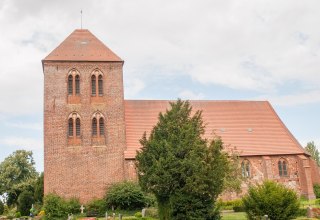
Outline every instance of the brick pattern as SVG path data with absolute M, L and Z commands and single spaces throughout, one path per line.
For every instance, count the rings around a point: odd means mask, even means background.
M 103 196 L 107 187 L 116 182 L 124 180 L 124 159 L 123 154 L 125 147 L 125 135 L 122 70 L 123 63 L 119 62 L 54 62 L 44 61 L 43 65 L 44 71 L 44 135 L 45 157 L 45 178 L 44 189 L 46 194 L 53 192 L 65 197 L 76 197 L 80 198 L 81 202 L 86 202 L 94 198 L 98 198 Z M 100 145 L 93 144 L 93 139 L 91 133 L 91 125 L 92 115 L 97 111 L 101 112 L 105 118 L 105 140 Z M 67 89 L 67 80 L 68 72 L 74 68 L 80 73 L 80 102 L 70 102 Z M 68 139 L 68 118 L 71 112 L 77 112 L 81 118 L 81 142 L 74 142 L 70 143 Z M 91 92 L 91 72 L 97 68 L 103 72 L 103 82 L 104 96 L 99 97 L 101 102 L 92 101 Z

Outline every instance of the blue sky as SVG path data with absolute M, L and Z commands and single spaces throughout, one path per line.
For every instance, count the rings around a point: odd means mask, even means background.
M 49 53 L 75 29 L 80 27 L 80 10 L 83 9 L 83 27 L 88 29 L 93 33 L 124 60 L 124 82 L 126 99 L 175 99 L 179 97 L 185 99 L 232 100 L 269 100 L 285 124 L 303 146 L 309 141 L 314 141 L 320 148 L 320 28 L 320 14 L 318 10 L 320 4 L 318 0 L 303 1 L 293 0 L 272 1 L 268 0 L 226 0 L 222 1 L 214 0 L 173 0 L 169 1 L 157 0 L 138 0 L 134 1 L 124 0 L 86 0 L 51 1 L 37 0 L 0 0 L 0 126 L 0 161 L 17 149 L 33 150 L 38 171 L 43 171 L 43 78 L 41 60 Z

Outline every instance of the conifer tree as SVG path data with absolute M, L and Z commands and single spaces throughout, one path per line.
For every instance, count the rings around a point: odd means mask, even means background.
M 220 139 L 216 139 L 209 141 L 203 137 L 205 129 L 201 111 L 197 111 L 192 115 L 192 108 L 188 101 L 183 101 L 179 100 L 175 103 L 170 103 L 171 109 L 167 110 L 165 114 L 160 113 L 158 122 L 147 139 L 146 132 L 140 141 L 142 145 L 141 151 L 137 154 L 136 158 L 138 171 L 139 182 L 143 189 L 154 194 L 158 202 L 159 216 L 161 220 L 176 219 L 219 219 L 219 214 L 215 206 L 218 195 L 222 192 L 227 175 L 233 172 L 230 160 L 227 153 L 223 149 L 223 143 Z

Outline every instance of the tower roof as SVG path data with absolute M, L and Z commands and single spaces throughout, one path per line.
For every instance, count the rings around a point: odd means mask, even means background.
M 46 57 L 45 57 L 43 61 L 105 61 L 120 62 L 124 61 L 112 51 L 105 45 L 87 29 L 76 29 L 56 48 Z

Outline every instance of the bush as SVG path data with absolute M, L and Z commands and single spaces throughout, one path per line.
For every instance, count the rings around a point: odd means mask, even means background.
M 137 218 L 141 218 L 142 217 L 142 213 L 141 212 L 137 212 L 133 215 Z
M 75 198 L 72 198 L 70 199 L 66 201 L 65 200 L 66 206 L 66 212 L 70 214 L 73 213 L 71 214 L 76 214 L 80 213 L 80 209 L 81 205 L 79 199 Z
M 313 187 L 315 195 L 317 199 L 320 198 L 320 184 L 314 184 Z
M 148 217 L 155 218 L 159 218 L 158 211 L 158 209 L 154 208 L 147 208 L 146 211 L 145 215 Z
M 119 183 L 112 185 L 106 194 L 106 202 L 107 206 L 111 208 L 113 206 L 118 209 L 129 210 L 134 210 L 143 208 L 145 206 L 146 200 L 144 195 L 140 187 L 137 183 L 129 182 L 121 182 L 123 183 Z
M 87 217 L 101 217 L 105 216 L 106 208 L 106 204 L 105 200 L 101 199 L 96 199 L 87 204 L 86 206 L 87 212 L 86 210 Z
M 297 211 L 297 216 L 302 216 L 306 217 L 307 215 L 307 209 L 303 208 L 299 208 L 298 213 Z
M 261 216 L 268 215 L 271 220 L 275 219 L 280 220 L 292 219 L 297 216 L 299 208 L 299 201 L 296 193 L 292 190 L 287 188 L 283 185 L 270 181 L 266 181 L 262 184 L 254 187 L 250 187 L 247 195 L 243 199 L 243 203 L 247 214 L 249 219 L 259 219 Z
M 17 201 L 18 203 L 18 204 L 17 208 L 20 213 L 24 216 L 28 216 L 30 214 L 30 210 L 34 201 L 34 197 L 32 192 L 27 191 L 23 191 L 19 196 Z
M 1 216 L 4 212 L 4 205 L 2 201 L 0 199 L 0 214 Z
M 54 194 L 49 194 L 44 197 L 44 203 L 43 207 L 46 214 L 46 216 L 48 220 L 55 219 L 61 219 L 66 218 L 68 214 L 67 205 L 65 201 L 60 197 Z
M 316 205 L 320 205 L 320 199 L 316 199 L 315 202 Z

